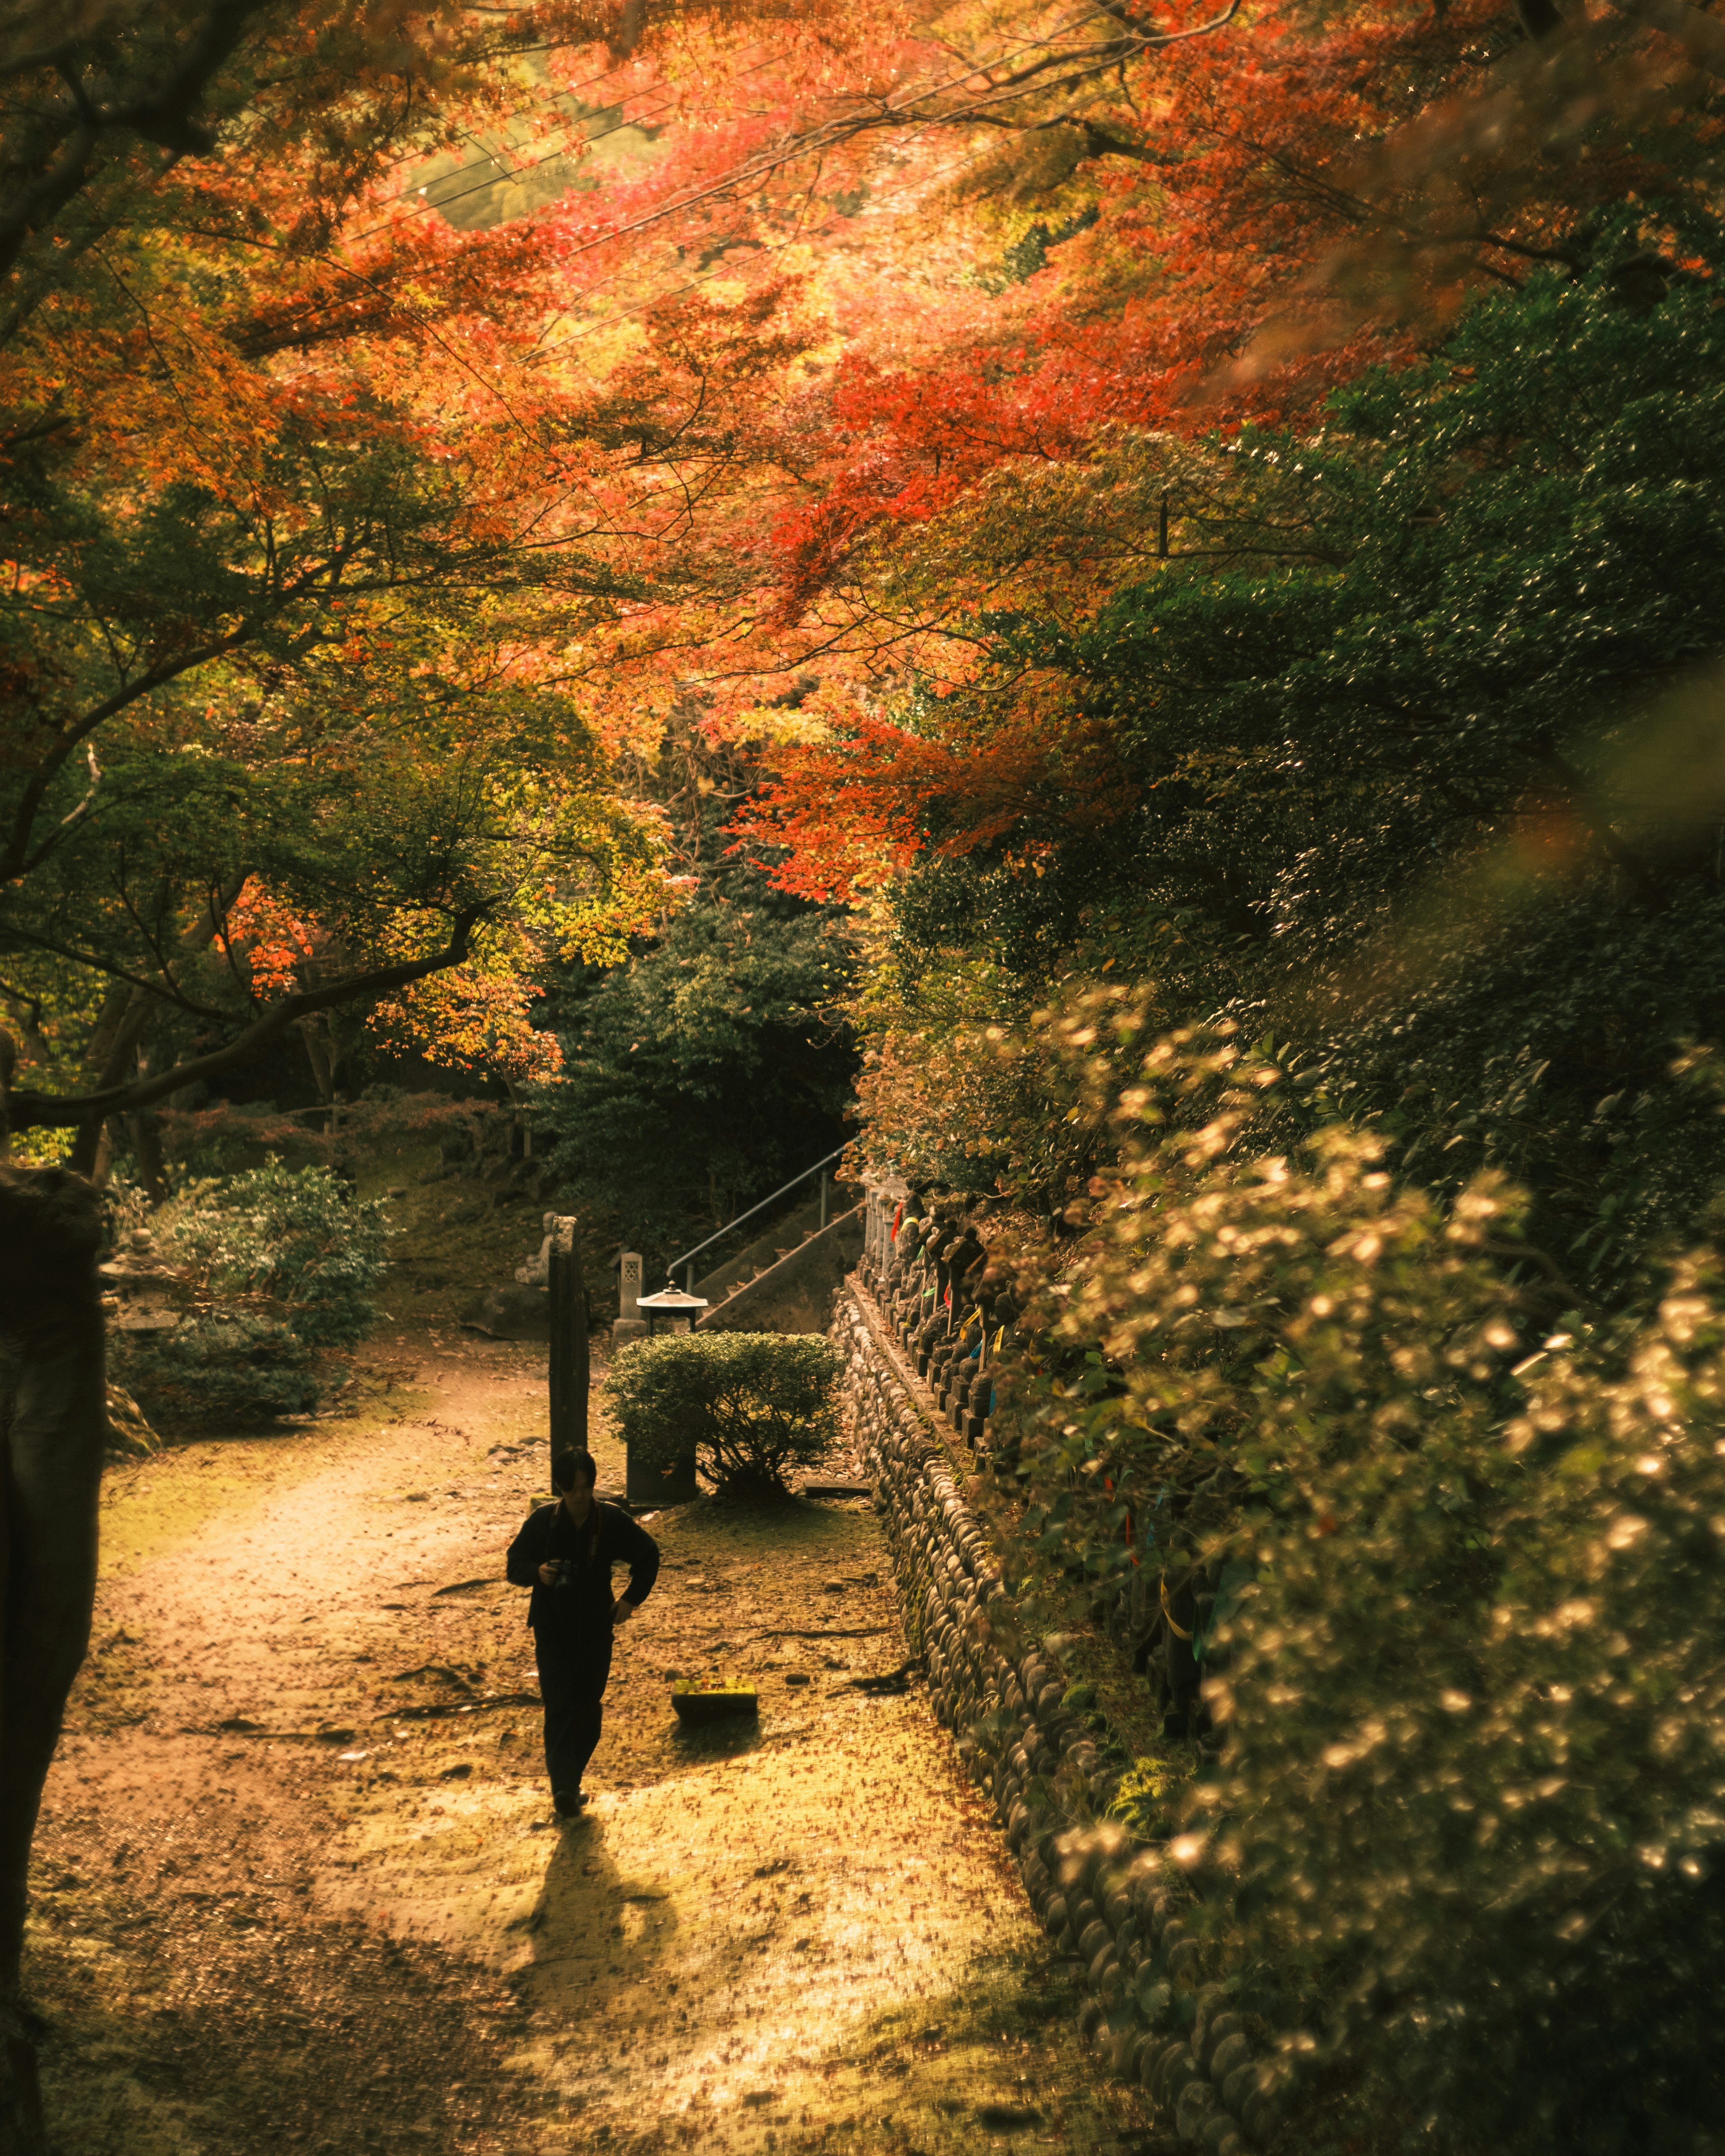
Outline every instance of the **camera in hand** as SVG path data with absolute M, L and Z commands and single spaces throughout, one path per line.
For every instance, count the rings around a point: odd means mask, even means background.
M 565 1558 L 549 1560 L 556 1576 L 552 1584 L 554 1590 L 558 1591 L 572 1588 L 575 1583 L 578 1568 L 573 1559 Z

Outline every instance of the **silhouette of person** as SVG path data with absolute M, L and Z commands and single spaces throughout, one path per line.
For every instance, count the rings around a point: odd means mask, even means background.
M 567 1450 L 552 1462 L 552 1481 L 561 1496 L 531 1513 L 508 1550 L 506 1570 L 510 1583 L 532 1589 L 528 1609 L 543 1706 L 546 1758 L 555 1810 L 565 1821 L 578 1818 L 585 1801 L 581 1781 L 603 1730 L 603 1698 L 610 1669 L 615 1628 L 632 1617 L 653 1586 L 660 1563 L 656 1543 L 625 1512 L 596 1498 L 597 1464 L 585 1450 Z M 629 1580 L 622 1595 L 613 1595 L 612 1569 L 620 1563 L 629 1566 Z

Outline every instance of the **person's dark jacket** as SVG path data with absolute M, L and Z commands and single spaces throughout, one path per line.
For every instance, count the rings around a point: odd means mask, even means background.
M 508 1550 L 506 1568 L 510 1583 L 533 1588 L 526 1619 L 531 1626 L 562 1632 L 612 1628 L 612 1568 L 622 1563 L 630 1567 L 626 1599 L 639 1606 L 653 1587 L 660 1565 L 659 1548 L 651 1537 L 620 1508 L 596 1500 L 594 1512 L 578 1530 L 560 1502 L 539 1507 L 529 1517 Z M 568 1561 L 574 1568 L 557 1587 L 548 1588 L 537 1579 L 540 1565 L 553 1559 Z

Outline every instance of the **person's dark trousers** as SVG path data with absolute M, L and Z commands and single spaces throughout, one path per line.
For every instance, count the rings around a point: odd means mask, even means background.
M 560 1808 L 572 1805 L 581 1792 L 583 1775 L 601 1735 L 603 1697 L 610 1669 L 614 1641 L 608 1629 L 603 1635 L 583 1631 L 560 1636 L 542 1630 L 535 1632 L 536 1658 L 543 1705 L 546 1759 L 554 1801 Z

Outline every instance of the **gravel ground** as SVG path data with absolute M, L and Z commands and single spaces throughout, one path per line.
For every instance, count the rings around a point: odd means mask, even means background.
M 281 2149 L 516 2156 L 580 2149 L 902 2150 L 1153 2148 L 1137 2097 L 1106 2087 L 1075 2036 L 1075 1970 L 1050 1958 L 992 1824 L 957 1773 L 912 1673 L 882 1691 L 906 1660 L 883 1547 L 866 1504 L 839 1500 L 743 1512 L 705 1500 L 656 1516 L 665 1565 L 652 1600 L 621 1636 L 588 1821 L 560 1830 L 545 1802 L 524 1597 L 501 1582 L 502 1550 L 546 1481 L 543 1352 L 401 1327 L 371 1352 L 350 1417 L 271 1436 L 187 1445 L 110 1475 L 95 1650 L 80 1685 L 39 1835 L 28 1982 L 44 2022 L 46 2096 L 64 2156 L 213 2156 Z M 759 1719 L 691 1739 L 669 1712 L 674 1677 L 721 1671 L 757 1680 Z M 620 1455 L 599 1435 L 602 1484 L 621 1486 Z

